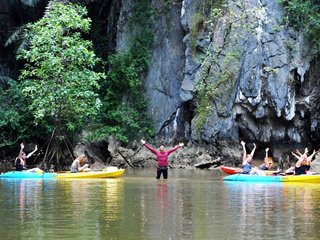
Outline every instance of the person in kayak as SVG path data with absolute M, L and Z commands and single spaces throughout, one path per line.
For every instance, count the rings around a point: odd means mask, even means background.
M 246 148 L 245 146 L 245 142 L 243 141 L 241 141 L 241 144 L 243 148 L 243 159 L 242 164 L 243 172 L 241 173 L 246 174 L 255 174 L 253 173 L 257 171 L 253 168 L 252 161 L 256 148 L 256 144 L 254 142 L 253 145 L 254 147 L 250 154 L 247 154 Z
M 20 151 L 18 156 L 15 160 L 14 164 L 15 168 L 15 171 L 21 171 L 38 172 L 42 172 L 42 170 L 38 168 L 33 168 L 28 170 L 26 166 L 26 161 L 29 157 L 30 158 L 38 149 L 36 144 L 34 150 L 27 155 L 24 151 L 25 146 L 24 143 L 21 143 L 20 146 Z
M 273 164 L 273 162 L 271 157 L 268 157 L 268 153 L 269 149 L 268 146 L 265 150 L 266 154 L 265 153 L 264 163 L 259 166 L 259 170 L 270 170 Z
M 310 166 L 312 159 L 317 152 L 317 151 L 314 150 L 312 154 L 309 156 L 307 156 L 308 150 L 308 148 L 305 148 L 305 151 L 302 155 L 297 149 L 296 152 L 292 152 L 292 155 L 296 157 L 298 160 L 295 165 L 294 169 L 294 173 L 295 175 L 308 174 L 306 173 L 310 170 Z
M 141 143 L 148 149 L 153 153 L 156 155 L 158 164 L 157 169 L 156 179 L 160 179 L 162 173 L 164 179 L 167 179 L 168 175 L 168 157 L 171 153 L 180 148 L 184 146 L 184 143 L 181 143 L 173 148 L 169 150 L 165 151 L 165 149 L 163 145 L 160 146 L 159 151 L 156 150 L 147 144 L 145 140 L 141 139 Z
M 89 164 L 85 164 L 85 163 L 88 159 L 86 155 L 84 154 L 82 154 L 76 158 L 73 162 L 70 168 L 70 171 L 71 173 L 84 172 L 92 171 L 89 166 Z

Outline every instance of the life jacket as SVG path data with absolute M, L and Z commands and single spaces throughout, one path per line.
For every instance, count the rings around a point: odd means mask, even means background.
M 259 170 L 268 170 L 269 168 L 263 164 L 264 165 L 260 165 L 259 167 Z
M 25 169 L 22 163 L 21 164 L 21 160 L 18 158 L 15 164 L 16 170 L 17 171 L 21 171 L 25 170 Z
M 252 164 L 246 163 L 247 164 L 243 165 L 243 172 L 241 173 L 245 174 L 249 174 L 252 168 Z
M 295 167 L 295 175 L 297 175 L 306 174 L 308 170 L 309 172 L 310 168 L 310 165 L 302 165 L 299 167 Z

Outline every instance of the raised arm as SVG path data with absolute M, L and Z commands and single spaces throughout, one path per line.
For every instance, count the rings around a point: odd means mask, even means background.
M 310 163 L 311 163 L 312 159 L 318 151 L 314 150 L 312 154 L 311 155 L 307 157 L 307 162 Z
M 306 147 L 305 153 L 300 156 L 299 156 L 296 154 L 292 152 L 293 155 L 297 158 L 298 158 L 298 160 L 295 165 L 296 167 L 300 167 L 302 163 L 305 159 L 308 160 L 307 153 L 308 151 Z
M 300 167 L 304 159 L 304 158 L 303 154 L 298 161 L 297 161 L 295 166 L 298 167 Z
M 295 156 L 299 161 L 302 155 L 300 155 L 300 156 L 293 152 L 291 152 L 293 156 Z
M 268 157 L 268 153 L 269 149 L 268 146 L 265 150 L 265 159 L 264 160 L 265 164 L 268 164 L 269 165 L 268 159 L 269 161 Z
M 21 157 L 25 146 L 24 147 L 24 143 L 22 143 L 21 142 L 20 147 L 19 157 Z
M 167 151 L 168 153 L 169 154 L 170 154 L 176 150 L 184 146 L 184 143 L 178 143 L 180 144 L 171 149 Z
M 241 141 L 241 143 L 243 150 L 243 166 L 245 161 L 246 161 L 247 155 L 246 149 L 245 146 L 245 142 L 243 141 Z
M 252 158 L 253 158 L 256 148 L 256 144 L 254 142 L 253 145 L 254 147 L 250 154 Z
M 38 150 L 37 145 L 36 145 L 34 150 L 27 155 L 27 158 L 31 157 L 34 153 Z
M 157 154 L 157 150 L 156 150 L 147 144 L 146 145 L 146 141 L 142 139 L 141 138 L 141 143 L 148 149 L 152 152 L 152 153 Z
M 296 155 L 301 156 L 302 154 L 297 148 L 295 151 Z

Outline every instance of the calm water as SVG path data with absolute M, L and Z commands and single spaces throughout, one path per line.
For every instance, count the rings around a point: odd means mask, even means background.
M 265 183 L 261 184 L 247 183 L 230 183 L 222 181 L 223 174 L 218 171 L 194 170 L 169 170 L 169 177 L 168 181 L 155 179 L 155 169 L 127 171 L 124 177 L 118 179 L 88 180 L 0 180 L 0 239 L 118 239 L 122 240 L 131 239 L 258 239 L 320 239 L 320 184 L 301 184 Z

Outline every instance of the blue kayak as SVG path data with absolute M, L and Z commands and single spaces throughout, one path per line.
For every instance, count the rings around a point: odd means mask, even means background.
M 241 181 L 258 182 L 282 182 L 282 180 L 283 176 L 263 176 L 259 175 L 241 174 L 235 174 L 227 176 L 222 180 L 227 181 Z
M 320 183 L 320 174 L 314 175 L 296 175 L 276 176 L 263 176 L 259 175 L 241 174 L 232 174 L 234 175 L 230 175 L 223 178 L 224 181 L 236 181 L 257 182 L 292 182 L 311 183 Z
M 8 178 L 25 179 L 31 179 L 29 178 L 35 179 L 33 178 L 48 179 L 53 178 L 58 174 L 54 173 L 46 173 L 41 171 L 37 172 L 19 171 L 12 171 L 8 172 L 0 174 L 0 178 Z

